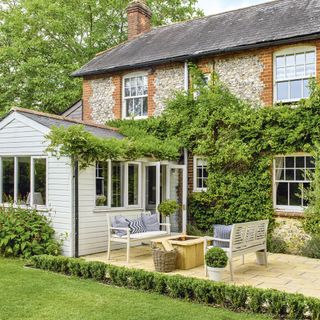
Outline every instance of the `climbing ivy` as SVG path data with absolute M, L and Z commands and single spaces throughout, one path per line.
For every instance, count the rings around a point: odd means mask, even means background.
M 190 152 L 207 158 L 209 174 L 207 195 L 196 195 L 195 203 L 200 205 L 191 206 L 191 217 L 202 229 L 213 223 L 234 223 L 271 217 L 273 213 L 272 202 L 272 174 L 271 170 L 272 160 L 275 155 L 296 152 L 312 152 L 320 137 L 320 88 L 315 82 L 310 81 L 311 95 L 309 99 L 302 100 L 295 105 L 281 105 L 257 108 L 233 95 L 214 75 L 208 86 L 204 82 L 204 77 L 198 69 L 191 66 L 192 88 L 189 93 L 178 92 L 173 99 L 167 101 L 166 109 L 161 116 L 140 121 L 128 120 L 117 120 L 109 122 L 108 126 L 114 126 L 126 137 L 122 140 L 97 138 L 87 132 L 80 126 L 65 128 L 54 128 L 48 136 L 50 142 L 49 151 L 77 158 L 84 168 L 96 160 L 115 159 L 135 159 L 147 156 L 157 159 L 179 160 L 182 148 L 187 148 Z M 207 202 L 207 206 L 202 205 Z

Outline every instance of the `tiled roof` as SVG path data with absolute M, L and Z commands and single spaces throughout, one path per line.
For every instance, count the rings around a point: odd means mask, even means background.
M 73 73 L 73 76 L 81 76 L 99 74 L 119 70 L 141 67 L 171 61 L 180 61 L 210 54 L 236 51 L 251 48 L 256 48 L 278 43 L 288 43 L 305 39 L 314 39 L 320 36 L 320 0 L 277 0 L 258 5 L 232 11 L 156 28 L 149 32 L 98 55 L 79 70 Z
M 106 138 L 113 138 L 122 139 L 123 137 L 117 130 L 117 129 L 95 124 L 94 123 L 77 120 L 72 119 L 61 116 L 45 113 L 40 112 L 28 109 L 20 108 L 15 108 L 11 110 L 16 112 L 25 116 L 37 122 L 46 127 L 50 128 L 53 126 L 58 126 L 69 127 L 73 125 L 81 124 L 84 126 L 85 130 L 91 133 L 96 136 Z

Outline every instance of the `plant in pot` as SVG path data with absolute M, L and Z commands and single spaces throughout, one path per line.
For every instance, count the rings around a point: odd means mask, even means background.
M 170 222 L 169 218 L 171 214 L 172 216 L 180 207 L 180 205 L 174 200 L 165 200 L 159 204 L 157 210 L 158 208 L 159 213 L 165 217 L 166 217 L 166 223 L 168 223 Z
M 223 270 L 227 265 L 228 259 L 228 257 L 225 251 L 221 248 L 217 247 L 213 247 L 208 250 L 205 255 L 205 260 L 209 277 L 210 280 L 217 281 L 221 281 L 221 274 Z

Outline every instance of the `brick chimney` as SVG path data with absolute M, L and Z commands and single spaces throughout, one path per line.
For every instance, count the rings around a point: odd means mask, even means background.
M 152 13 L 150 9 L 147 5 L 145 1 L 146 0 L 135 0 L 131 2 L 130 3 L 127 8 L 128 22 L 128 39 L 130 40 L 143 33 L 147 32 L 151 30 L 151 19 Z

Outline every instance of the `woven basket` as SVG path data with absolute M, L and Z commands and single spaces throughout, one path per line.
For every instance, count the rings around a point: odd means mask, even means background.
M 176 265 L 177 251 L 175 250 L 167 252 L 158 248 L 154 248 L 152 251 L 155 270 L 159 272 L 164 272 L 166 273 L 175 270 Z

